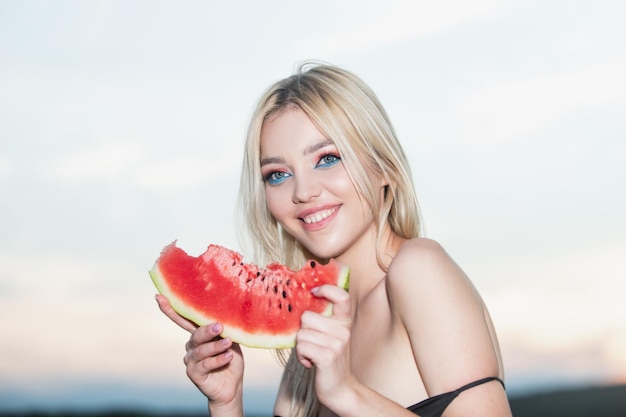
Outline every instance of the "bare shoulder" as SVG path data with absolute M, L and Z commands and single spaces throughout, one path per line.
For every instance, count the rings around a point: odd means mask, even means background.
M 392 262 L 392 265 L 414 259 L 418 256 L 423 259 L 425 257 L 432 257 L 447 256 L 447 254 L 441 245 L 434 240 L 426 238 L 414 238 L 408 240 L 402 244 Z
M 429 288 L 439 285 L 469 284 L 469 280 L 462 270 L 439 243 L 433 240 L 425 238 L 415 238 L 407 241 L 402 245 L 389 266 L 388 275 L 388 286 L 419 289 L 425 286 Z
M 426 386 L 431 393 L 439 393 L 454 389 L 474 380 L 499 374 L 497 343 L 488 325 L 486 309 L 482 299 L 465 273 L 436 241 L 425 239 L 413 239 L 403 244 L 389 267 L 387 278 L 387 291 L 393 313 L 407 333 Z
M 452 391 L 468 383 L 487 377 L 502 376 L 501 360 L 497 340 L 486 308 L 479 294 L 467 276 L 440 244 L 430 239 L 412 239 L 403 244 L 390 264 L 386 280 L 387 293 L 393 316 L 396 320 L 397 328 L 406 334 L 426 390 L 431 395 Z M 498 415 L 510 415 L 504 391 L 499 384 L 495 383 L 475 388 L 454 401 L 450 408 L 451 416 L 454 408 L 465 411 L 469 409 L 476 410 L 475 415 L 487 416 Z
M 400 318 L 409 331 L 423 330 L 429 328 L 433 321 L 459 321 L 459 317 L 474 317 L 482 321 L 484 305 L 480 296 L 466 274 L 437 241 L 417 237 L 408 241 L 403 244 L 389 266 L 386 282 L 387 291 L 391 308 L 395 316 Z

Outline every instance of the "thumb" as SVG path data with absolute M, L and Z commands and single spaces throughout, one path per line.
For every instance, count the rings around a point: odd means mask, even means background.
M 323 285 L 313 289 L 311 293 L 317 297 L 325 298 L 333 304 L 333 311 L 332 318 L 343 321 L 351 321 L 351 306 L 349 293 L 345 290 L 337 286 L 331 285 Z

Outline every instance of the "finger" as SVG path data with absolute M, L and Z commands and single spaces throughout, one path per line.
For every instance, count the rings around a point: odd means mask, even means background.
M 188 350 L 193 348 L 196 346 L 218 339 L 220 334 L 223 330 L 223 326 L 219 323 L 215 323 L 197 328 L 192 334 L 187 345 Z
M 310 368 L 313 366 L 313 362 L 310 358 L 310 354 L 312 347 L 306 345 L 310 345 L 309 339 L 312 339 L 303 334 L 306 330 L 300 329 L 296 335 L 296 344 L 294 352 L 298 361 L 306 368 Z M 313 338 L 313 343 L 317 344 L 317 339 Z
M 204 357 L 202 359 L 186 361 L 186 369 L 188 377 L 193 381 L 200 380 L 208 374 L 225 366 L 231 362 L 234 357 L 235 356 L 231 348 L 225 352 L 216 355 Z
M 346 321 L 350 321 L 351 317 L 351 307 L 349 295 L 347 291 L 339 287 L 332 285 L 324 285 L 312 289 L 312 294 L 318 297 L 325 298 L 333 303 L 333 312 L 332 317 L 339 320 Z
M 301 341 L 299 341 L 296 346 L 295 354 L 298 360 L 304 367 L 309 368 L 315 365 L 319 366 L 322 362 L 321 356 L 324 352 L 324 348 L 316 343 L 312 343 Z
M 328 318 L 312 312 L 304 312 L 302 319 L 302 326 L 296 334 L 296 340 L 297 344 L 304 343 L 309 343 L 318 346 L 328 348 L 335 351 L 341 350 L 348 342 L 350 338 L 350 329 L 343 323 L 332 318 Z
M 299 361 L 306 367 L 310 367 L 314 364 L 317 366 L 324 366 L 332 363 L 333 359 L 340 357 L 348 345 L 350 336 L 350 331 L 346 323 L 333 318 L 329 318 L 313 312 L 305 312 L 302 316 L 302 325 L 296 335 L 296 354 Z
M 200 381 L 213 371 L 223 367 L 230 363 L 234 357 L 234 351 L 238 349 L 238 345 L 234 344 L 230 338 L 220 339 L 219 334 L 223 328 L 219 323 L 207 326 L 203 326 L 197 329 L 192 335 L 186 346 L 187 352 L 183 359 L 188 377 L 193 381 Z
M 333 366 L 337 359 L 341 357 L 347 345 L 347 338 L 337 337 L 330 337 L 314 330 L 302 329 L 297 334 L 296 354 L 298 359 L 305 367 L 309 367 L 313 365 L 317 367 L 322 367 Z
M 190 350 L 189 348 L 184 358 L 184 363 L 187 365 L 203 361 L 209 358 L 218 356 L 225 353 L 232 347 L 233 343 L 230 338 L 220 339 L 193 346 Z
M 300 329 L 311 329 L 323 334 L 329 334 L 329 335 L 334 333 L 333 329 L 338 325 L 345 328 L 344 322 L 337 319 L 333 317 L 327 317 L 321 314 L 310 311 L 304 311 L 301 317 L 301 324 Z
M 185 330 L 191 332 L 195 331 L 198 327 L 196 324 L 184 318 L 177 313 L 171 306 L 169 302 L 166 297 L 160 294 L 156 294 L 155 298 L 160 309 L 167 317 L 180 327 Z

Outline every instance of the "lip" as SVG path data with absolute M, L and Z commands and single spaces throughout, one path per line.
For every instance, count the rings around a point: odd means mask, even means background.
M 334 204 L 332 205 L 323 205 L 310 208 L 302 211 L 298 213 L 297 217 L 301 220 L 304 228 L 310 231 L 319 230 L 327 226 L 336 216 L 338 212 L 341 205 Z M 328 216 L 324 218 L 319 221 L 317 221 L 310 223 L 306 223 L 303 219 L 309 217 L 328 211 L 332 211 L 330 214 L 324 213 Z

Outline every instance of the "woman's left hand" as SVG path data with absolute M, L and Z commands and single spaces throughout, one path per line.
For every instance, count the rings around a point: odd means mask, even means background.
M 320 402 L 328 405 L 327 401 L 337 397 L 341 390 L 347 388 L 354 379 L 351 371 L 350 352 L 351 303 L 348 292 L 339 287 L 330 285 L 323 285 L 312 290 L 315 296 L 325 298 L 333 303 L 333 314 L 329 317 L 309 311 L 304 312 L 301 319 L 301 328 L 296 335 L 296 354 L 299 361 L 306 367 L 316 366 L 315 390 Z

